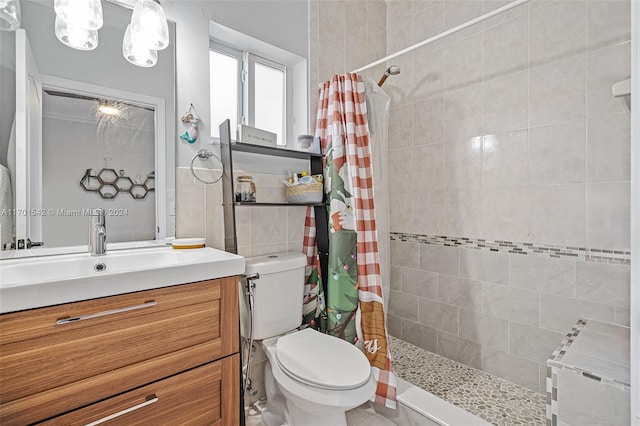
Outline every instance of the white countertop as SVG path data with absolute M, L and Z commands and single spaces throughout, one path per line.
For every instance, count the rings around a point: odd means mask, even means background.
M 175 250 L 170 247 L 162 246 L 109 251 L 105 256 L 92 256 L 87 253 L 77 253 L 52 256 L 0 259 L 0 313 L 5 313 L 121 294 L 199 281 L 243 274 L 245 269 L 245 259 L 240 256 L 211 248 L 205 248 L 185 250 Z M 96 270 L 95 264 L 104 264 L 104 270 Z

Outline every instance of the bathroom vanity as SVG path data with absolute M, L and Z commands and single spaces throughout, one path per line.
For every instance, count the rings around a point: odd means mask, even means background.
M 115 273 L 111 279 L 118 280 L 118 294 L 10 312 L 4 310 L 0 318 L 0 423 L 7 426 L 37 423 L 52 425 L 99 424 L 107 420 L 112 424 L 196 424 L 239 425 L 239 372 L 237 274 L 244 272 L 244 258 L 230 255 L 220 272 L 207 272 L 213 278 L 171 285 L 165 281 L 160 288 L 147 288 L 137 291 L 125 291 L 128 272 Z M 170 276 L 175 264 L 155 269 Z M 11 271 L 12 261 L 2 260 L 0 267 Z M 56 285 L 65 293 L 67 280 L 60 280 Z M 132 289 L 146 281 L 143 277 L 130 285 Z M 210 249 L 198 249 L 211 251 L 225 258 L 229 254 Z M 190 266 L 196 272 L 203 272 L 204 265 Z M 109 254 L 99 260 L 110 267 Z M 20 290 L 29 298 L 29 284 Z M 230 271 L 235 271 L 232 276 L 217 277 Z M 8 290 L 4 278 L 0 290 Z M 92 277 L 87 277 L 88 288 L 92 286 Z M 157 249 L 159 255 L 172 249 Z M 76 300 L 79 295 L 68 294 L 69 298 Z

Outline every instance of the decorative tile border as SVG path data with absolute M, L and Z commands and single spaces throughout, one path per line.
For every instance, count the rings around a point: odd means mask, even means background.
M 566 335 L 557 349 L 553 351 L 547 363 L 546 372 L 547 370 L 546 385 L 547 394 L 546 397 L 546 426 L 557 426 L 558 406 L 557 369 L 553 362 L 559 362 L 566 353 L 568 348 L 572 345 L 578 335 L 586 323 L 584 319 L 580 318 L 577 323 Z
M 495 241 L 462 237 L 439 236 L 403 233 L 391 232 L 390 237 L 391 241 L 415 242 L 425 244 L 468 248 L 498 252 L 505 252 L 524 255 L 535 255 L 554 258 L 562 258 L 577 259 L 592 262 L 611 263 L 625 265 L 630 265 L 630 252 L 624 251 L 577 247 L 569 247 L 505 241 Z

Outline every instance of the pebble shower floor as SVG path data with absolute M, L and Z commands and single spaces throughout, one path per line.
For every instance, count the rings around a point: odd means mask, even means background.
M 546 425 L 545 411 L 546 397 L 542 395 L 502 379 L 427 351 L 401 340 L 390 337 L 390 347 L 394 370 L 398 376 L 446 401 L 459 407 L 487 421 L 499 426 L 524 425 Z

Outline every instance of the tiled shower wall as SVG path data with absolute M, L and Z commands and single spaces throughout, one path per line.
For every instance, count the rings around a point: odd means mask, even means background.
M 501 377 L 536 391 L 545 392 L 545 362 L 580 316 L 607 322 L 629 325 L 629 266 L 624 265 L 576 260 L 569 257 L 552 258 L 547 255 L 511 253 L 436 244 L 397 240 L 392 242 L 392 277 L 390 302 L 388 308 L 388 325 L 390 334 L 430 351 Z
M 630 77 L 630 1 L 532 0 L 527 4 L 392 61 L 401 67 L 401 74 L 387 80 L 384 88 L 392 97 L 389 144 L 390 192 L 392 244 L 392 290 L 388 309 L 390 334 L 427 349 L 544 393 L 545 361 L 580 316 L 625 325 L 629 324 L 630 147 L 629 116 L 620 100 L 612 98 L 610 85 Z M 500 1 L 391 1 L 387 3 L 387 53 L 391 53 L 508 3 Z M 495 252 L 486 246 L 495 241 L 509 242 Z M 468 238 L 474 242 L 455 245 L 453 238 Z M 553 250 L 526 250 L 531 246 L 553 246 Z
M 527 4 L 389 62 L 400 66 L 402 74 L 389 78 L 383 87 L 392 98 L 389 133 L 389 156 L 392 247 L 392 290 L 388 308 L 390 333 L 424 348 L 544 393 L 545 361 L 580 315 L 628 326 L 629 320 L 629 245 L 630 151 L 629 116 L 620 100 L 611 97 L 611 84 L 630 77 L 630 4 L 628 0 L 532 0 Z M 416 43 L 505 4 L 508 0 L 310 1 L 310 122 L 315 123 L 318 83 Z M 380 66 L 363 74 L 378 79 L 385 67 Z M 493 251 L 494 242 L 513 242 Z M 453 238 L 466 238 L 466 244 L 455 245 Z M 530 254 L 508 253 L 520 249 Z M 547 250 L 528 250 L 533 245 Z M 589 249 L 611 251 L 600 254 Z
M 249 257 L 286 251 L 302 251 L 302 245 L 306 207 L 266 207 L 236 206 L 236 227 L 238 254 Z M 208 246 L 224 250 L 224 227 L 222 207 L 222 182 L 206 185 L 194 178 L 188 167 L 177 167 L 176 172 L 177 213 L 176 234 L 178 238 L 206 236 Z M 285 197 L 282 189 L 285 176 L 281 175 L 265 174 L 250 172 L 256 186 L 257 202 L 285 202 Z M 197 176 L 206 181 L 212 181 L 219 176 L 219 170 L 196 169 Z M 243 171 L 235 171 L 234 175 L 243 174 Z
M 309 63 L 310 71 L 309 98 L 310 130 L 312 134 L 315 127 L 318 99 L 318 85 L 330 79 L 333 75 L 348 72 L 385 56 L 387 42 L 386 19 L 387 3 L 383 0 L 359 0 L 355 1 L 329 0 L 310 0 L 309 40 L 310 44 Z M 385 68 L 384 64 L 364 72 L 362 76 L 378 79 Z

